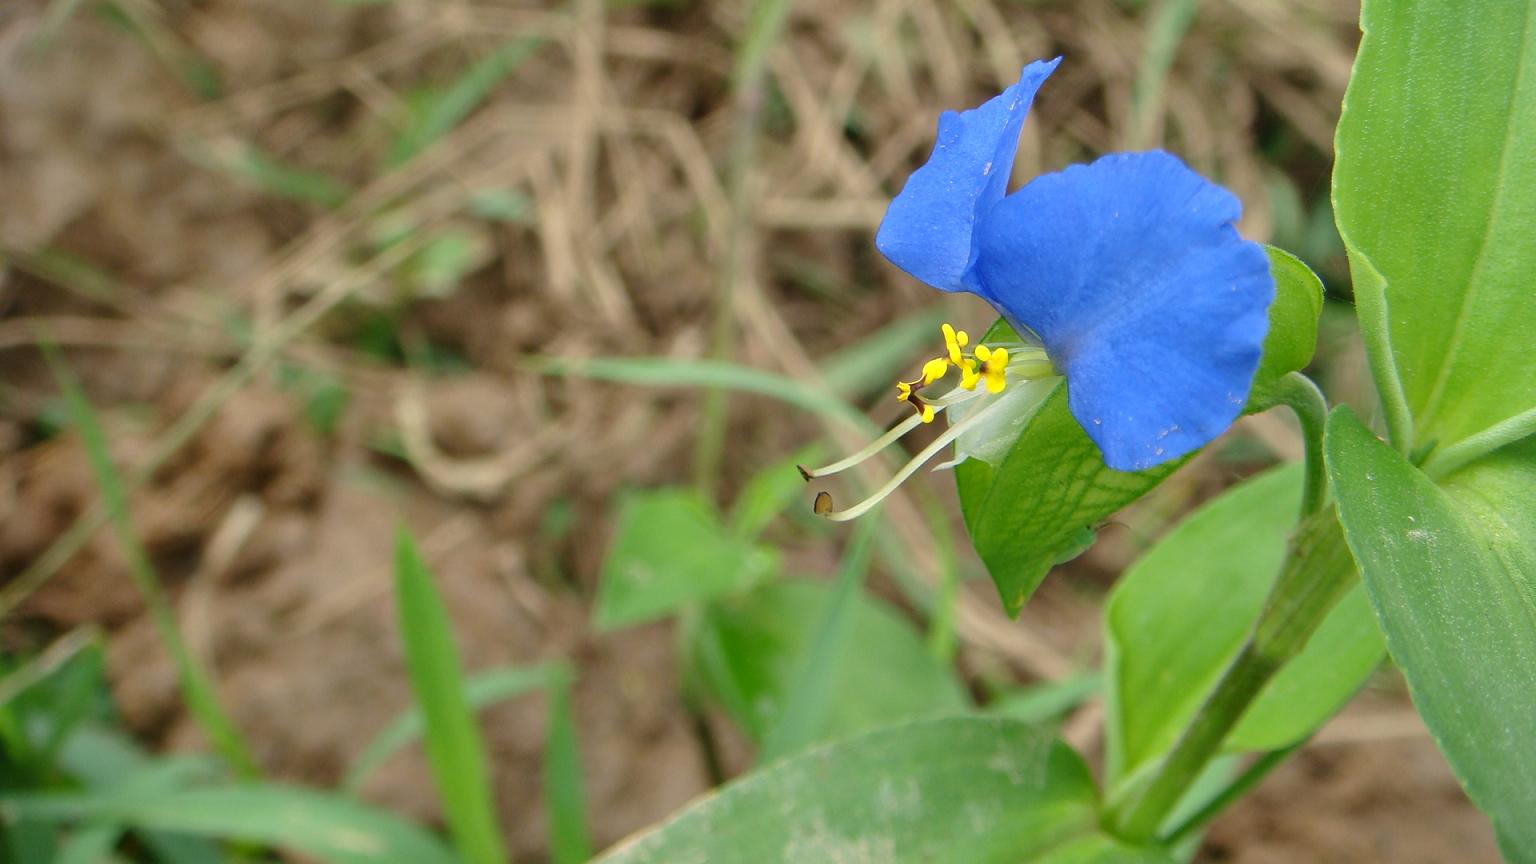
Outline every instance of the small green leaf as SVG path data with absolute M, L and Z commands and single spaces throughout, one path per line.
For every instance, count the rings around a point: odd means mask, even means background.
M 491 188 L 477 191 L 469 196 L 466 202 L 468 212 L 477 217 L 491 221 L 530 226 L 538 223 L 533 201 L 524 193 L 518 190 L 501 188 Z
M 220 142 L 216 144 L 194 142 L 183 146 L 183 152 L 192 162 L 210 170 L 222 173 L 275 197 L 332 208 L 339 206 L 353 193 L 349 185 L 325 173 L 297 167 L 278 160 L 253 144 L 233 142 Z
M 1366 0 L 1361 13 L 1362 39 L 1337 130 L 1333 196 L 1338 226 L 1348 251 L 1362 331 L 1396 444 L 1404 452 L 1453 444 L 1536 407 L 1536 304 L 1530 300 L 1536 272 L 1531 238 L 1536 237 L 1536 6 L 1528 2 L 1492 2 L 1470 8 L 1461 0 Z
M 1002 718 L 968 717 L 925 721 L 881 730 L 783 760 L 723 788 L 658 827 L 625 842 L 598 860 L 604 864 L 655 864 L 689 861 L 747 861 L 763 864 L 833 861 L 861 864 L 954 861 L 969 864 L 1002 864 L 1036 860 L 1054 848 L 1094 835 L 1098 825 L 1097 801 L 1092 779 L 1080 758 L 1042 729 Z M 1101 861 L 1105 858 L 1066 858 L 1070 861 Z
M 446 821 L 460 853 L 470 864 L 504 864 L 507 858 L 502 845 L 489 779 L 485 751 L 476 722 L 465 697 L 462 672 L 449 618 L 432 578 L 409 535 L 402 529 L 397 536 L 395 571 L 399 621 L 412 690 L 424 718 L 426 750 Z
M 1395 661 L 1403 669 L 1416 707 L 1473 801 L 1492 817 L 1502 851 L 1510 861 L 1536 862 L 1536 738 L 1529 731 L 1536 714 L 1536 440 L 1512 447 L 1456 473 L 1441 489 L 1363 426 L 1347 408 L 1334 410 L 1327 429 L 1327 458 L 1343 529 Z
M 546 43 L 538 38 L 524 38 L 504 44 L 477 61 L 448 86 L 424 91 L 411 101 L 411 111 L 404 128 L 393 143 L 388 156 L 388 164 L 393 167 L 405 162 L 454 129 L 486 99 L 502 81 Z
M 712 509 L 690 490 L 662 489 L 631 493 L 621 502 L 613 541 L 604 564 L 594 616 L 598 627 L 608 630 L 665 616 L 691 604 L 740 590 L 775 569 L 774 555 L 731 536 Z
M 180 790 L 168 793 L 35 795 L 0 797 L 0 811 L 8 820 L 29 820 L 77 824 L 98 822 L 119 824 L 131 829 L 213 837 L 292 850 L 327 864 L 455 864 L 456 858 L 426 831 L 391 814 L 341 796 L 278 784 L 243 784 L 234 786 Z
M 1302 483 L 1301 465 L 1288 465 L 1235 487 L 1189 516 L 1142 557 L 1118 582 L 1105 609 L 1107 773 L 1112 787 L 1167 752 L 1247 638 L 1285 558 L 1288 537 L 1296 523 Z M 1341 706 L 1380 662 L 1384 648 L 1361 591 L 1357 588 L 1335 607 L 1304 650 L 1267 686 L 1227 742 L 1226 750 L 1278 749 L 1304 737 Z
M 836 595 L 833 586 L 821 582 L 785 581 L 762 586 L 752 593 L 711 604 L 690 644 L 690 655 L 700 681 L 755 741 L 764 742 L 778 729 L 792 700 L 807 651 Z M 820 660 L 831 696 L 812 731 L 795 743 L 825 740 L 912 718 L 966 710 L 969 701 L 951 669 L 935 660 L 911 626 L 874 598 L 856 592 L 847 597 L 845 632 L 835 651 Z
M 402 264 L 398 274 L 413 297 L 441 298 L 453 295 L 462 280 L 489 261 L 493 254 L 494 243 L 480 225 L 454 225 L 439 230 Z

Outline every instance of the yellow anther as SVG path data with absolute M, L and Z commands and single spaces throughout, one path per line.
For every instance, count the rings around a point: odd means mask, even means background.
M 1008 361 L 1008 352 L 1005 348 L 989 349 L 979 345 L 976 350 L 975 355 L 981 362 L 980 376 L 984 379 L 989 392 L 994 394 L 1002 391 L 1006 385 L 1006 372 Z
M 976 364 L 973 360 L 965 359 L 960 366 L 961 370 L 961 379 L 959 383 L 959 387 L 967 391 L 974 390 L 981 377 Z
M 968 344 L 968 334 L 964 331 L 956 331 L 949 323 L 943 323 L 942 330 L 950 364 L 958 366 L 962 365 L 962 349 Z
M 922 382 L 906 382 L 898 381 L 896 385 L 898 392 L 898 400 L 911 404 L 923 423 L 931 423 L 936 413 L 934 406 L 927 403 L 917 394 L 916 390 L 921 388 Z
M 923 385 L 927 386 L 944 377 L 949 367 L 949 361 L 944 358 L 934 358 L 925 363 L 922 370 L 922 377 Z

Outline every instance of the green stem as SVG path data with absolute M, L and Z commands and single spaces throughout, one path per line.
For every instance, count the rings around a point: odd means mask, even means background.
M 1304 739 L 1287 747 L 1266 752 L 1252 763 L 1238 776 L 1229 783 L 1211 800 L 1166 834 L 1164 841 L 1170 847 L 1175 846 L 1201 828 L 1228 806 L 1254 787 L 1271 771 L 1305 743 Z
M 1388 303 L 1384 289 L 1385 279 L 1366 256 L 1358 252 L 1358 247 L 1340 223 L 1340 235 L 1349 254 L 1351 276 L 1355 287 L 1356 311 L 1370 369 L 1382 406 L 1390 443 L 1406 457 L 1414 447 L 1414 422 L 1401 376 L 1398 370 L 1391 342 Z M 1335 190 L 1335 213 L 1339 212 Z
M 1489 453 L 1536 433 L 1536 407 L 1498 423 L 1431 454 L 1422 467 L 1424 472 L 1434 479 L 1442 478 L 1463 466 Z
M 1302 500 L 1301 515 L 1305 517 L 1318 511 L 1326 501 L 1327 477 L 1323 453 L 1323 438 L 1328 409 L 1325 397 L 1313 380 L 1298 372 L 1292 372 L 1281 378 L 1275 394 L 1277 403 L 1289 406 L 1297 417 L 1302 429 L 1306 472 Z
M 1120 837 L 1138 845 L 1153 841 L 1168 816 L 1275 673 L 1299 652 L 1337 600 L 1350 586 L 1354 568 L 1338 522 L 1332 510 L 1322 510 L 1303 519 L 1293 539 L 1289 556 L 1250 637 L 1148 783 L 1112 805 L 1106 823 Z

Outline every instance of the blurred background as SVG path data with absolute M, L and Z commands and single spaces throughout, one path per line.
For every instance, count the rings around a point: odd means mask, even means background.
M 990 311 L 973 297 L 942 297 L 882 261 L 871 238 L 888 199 L 928 153 L 939 109 L 970 107 L 1010 83 L 1030 59 L 1066 57 L 1035 101 L 1014 171 L 1016 181 L 1112 150 L 1166 147 L 1244 200 L 1243 234 L 1299 253 L 1330 289 L 1315 374 L 1334 398 L 1371 407 L 1328 198 L 1332 132 L 1357 40 L 1355 4 L 1338 0 L 825 0 L 782 3 L 616 0 L 537 4 L 447 0 L 6 0 L 0 12 L 0 670 L 34 683 L 79 665 L 77 709 L 151 754 L 211 749 L 181 692 L 161 608 L 174 611 L 184 652 L 202 664 L 261 771 L 436 820 L 438 806 L 419 747 L 356 769 L 368 741 L 411 703 L 391 579 L 394 530 L 407 526 L 437 578 L 467 670 L 536 670 L 547 685 L 505 686 L 480 700 L 491 775 L 511 853 L 544 861 L 550 843 L 541 792 L 552 693 L 567 688 L 591 835 L 600 849 L 751 766 L 793 684 L 793 665 L 856 529 L 819 522 L 793 464 L 840 456 L 901 415 L 889 387 L 937 350 L 939 321 L 984 331 Z M 1103 528 L 1097 545 L 1051 577 L 1017 622 L 1008 620 L 966 540 L 948 474 L 919 476 L 870 523 L 872 558 L 844 667 L 862 670 L 826 734 L 942 704 L 1004 706 L 1055 723 L 1080 747 L 1097 748 L 1094 686 L 1103 595 L 1126 564 L 1187 510 L 1239 479 L 1301 451 L 1288 417 L 1250 417 L 1149 497 Z M 1467 804 L 1388 670 L 1348 710 L 1213 828 L 1200 855 L 1209 862 L 1497 860 L 1485 822 Z M 849 501 L 895 467 L 827 486 Z M 83 416 L 99 426 L 112 471 L 81 433 Z M 122 487 L 130 520 L 111 523 L 113 486 Z M 65 783 L 11 775 L 10 789 Z M 91 408 L 65 398 L 75 376 Z

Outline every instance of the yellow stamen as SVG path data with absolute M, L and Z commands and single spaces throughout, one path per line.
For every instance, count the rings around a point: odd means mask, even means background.
M 981 377 L 977 369 L 976 363 L 969 359 L 965 359 L 961 365 L 961 379 L 958 386 L 962 389 L 969 391 L 974 390 Z
M 934 358 L 925 363 L 922 370 L 922 380 L 925 387 L 944 377 L 949 367 L 949 361 L 944 358 Z
M 990 352 L 990 356 L 983 360 L 981 375 L 985 380 L 988 391 L 995 394 L 1005 389 L 1006 383 L 1006 373 L 1008 362 L 1008 351 L 1003 348 L 998 348 Z M 980 357 L 981 346 L 978 346 L 977 356 Z
M 949 323 L 944 323 L 941 328 L 943 333 L 949 362 L 956 366 L 961 366 L 963 355 L 962 350 L 968 343 L 968 334 L 964 331 L 956 331 Z
M 957 423 L 953 424 L 905 465 L 885 484 L 864 500 L 845 510 L 835 510 L 830 495 L 824 492 L 819 494 L 813 504 L 816 513 L 832 521 L 846 521 L 862 515 L 892 493 L 903 482 L 941 451 L 952 443 L 969 428 L 977 424 L 993 408 L 1002 402 L 994 401 Z

